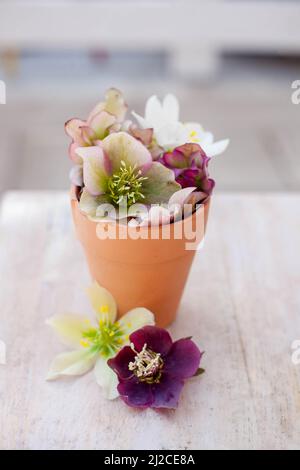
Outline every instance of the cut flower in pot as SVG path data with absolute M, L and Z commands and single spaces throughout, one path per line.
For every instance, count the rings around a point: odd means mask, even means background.
M 174 320 L 196 250 L 204 238 L 210 202 L 214 181 L 208 176 L 209 150 L 218 154 L 224 147 L 224 141 L 214 143 L 212 134 L 204 131 L 200 125 L 183 124 L 178 121 L 178 104 L 175 97 L 168 95 L 162 105 L 154 96 L 147 102 L 145 119 L 138 116 L 139 127 L 124 119 L 127 107 L 119 90 L 110 89 L 106 95 L 106 100 L 96 106 L 87 121 L 76 119 L 66 122 L 66 131 L 72 138 L 69 155 L 75 164 L 71 172 L 71 199 L 73 218 L 77 234 L 84 250 L 92 278 L 111 292 L 118 301 L 120 315 L 139 305 L 147 308 L 153 312 L 158 326 L 165 327 Z M 156 116 L 157 124 L 152 114 Z

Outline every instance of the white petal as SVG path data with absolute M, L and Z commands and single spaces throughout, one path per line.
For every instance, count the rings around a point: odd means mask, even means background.
M 46 324 L 52 327 L 59 336 L 62 342 L 67 345 L 73 347 L 79 347 L 81 338 L 83 337 L 83 332 L 89 329 L 91 325 L 89 318 L 85 316 L 66 313 L 61 315 L 56 315 L 46 320 Z
M 152 126 L 148 125 L 147 121 L 141 116 L 134 111 L 133 110 L 131 114 L 134 116 L 134 117 L 138 123 L 141 128 L 145 129 Z
M 176 97 L 172 94 L 167 94 L 164 99 L 163 104 L 164 115 L 167 122 L 177 122 L 179 119 L 179 103 Z
M 184 125 L 178 122 L 176 123 L 169 123 L 161 127 L 155 131 L 155 137 L 157 141 L 158 145 L 162 146 L 166 150 L 172 150 L 177 146 L 182 145 L 188 142 L 188 138 L 189 136 L 188 131 Z
M 145 119 L 150 125 L 150 127 L 156 128 L 161 126 L 161 125 L 165 124 L 165 120 L 163 108 L 161 103 L 155 94 L 147 100 L 145 112 Z
M 141 307 L 137 307 L 139 308 L 132 309 L 118 320 L 120 324 L 121 328 L 122 328 L 126 335 L 130 335 L 134 331 L 141 328 L 146 325 L 155 325 L 155 319 L 153 313 L 148 309 Z
M 75 376 L 82 375 L 89 371 L 93 367 L 96 360 L 96 353 L 92 353 L 88 350 L 79 350 L 61 354 L 56 357 L 53 361 L 51 365 L 46 380 L 52 380 L 56 379 L 61 376 Z
M 212 144 L 206 144 L 202 145 L 202 147 L 206 154 L 210 157 L 218 155 L 224 152 L 228 146 L 229 144 L 229 139 L 225 139 L 220 141 L 219 141 Z
M 96 380 L 99 386 L 103 388 L 105 393 L 106 398 L 112 400 L 120 396 L 117 390 L 118 380 L 116 373 L 107 365 L 107 360 L 101 357 L 99 357 L 96 363 L 94 371 L 95 372 Z
M 106 320 L 112 323 L 115 321 L 117 313 L 117 307 L 115 299 L 112 295 L 108 290 L 101 286 L 95 281 L 87 290 L 87 294 L 93 308 L 97 314 L 98 320 Z

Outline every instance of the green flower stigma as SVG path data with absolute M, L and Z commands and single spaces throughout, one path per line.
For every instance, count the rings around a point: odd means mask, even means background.
M 100 320 L 99 324 L 99 328 L 91 328 L 83 333 L 83 336 L 81 342 L 81 346 L 85 348 L 89 348 L 93 352 L 98 352 L 102 357 L 108 358 L 115 354 L 119 350 L 123 343 L 124 331 L 120 328 L 120 324 L 117 322 L 113 323 L 104 320 Z
M 111 176 L 108 182 L 107 193 L 111 200 L 113 204 L 119 205 L 124 199 L 127 200 L 127 207 L 130 207 L 131 205 L 142 201 L 145 197 L 142 191 L 144 181 L 149 178 L 141 176 L 141 170 L 136 171 L 136 166 L 126 166 L 125 162 L 121 160 L 121 165 L 119 171 Z

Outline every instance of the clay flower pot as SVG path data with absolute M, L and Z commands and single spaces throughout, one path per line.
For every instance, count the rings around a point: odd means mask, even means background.
M 80 211 L 75 185 L 71 190 L 71 201 L 73 218 L 77 236 L 83 247 L 92 278 L 111 292 L 118 302 L 120 317 L 132 308 L 145 307 L 152 311 L 155 315 L 157 326 L 166 327 L 174 320 L 182 295 L 197 247 L 204 237 L 209 209 L 209 200 L 204 204 L 191 216 L 172 224 L 154 227 L 140 227 L 139 229 L 118 224 L 118 235 L 116 239 L 99 239 L 99 225 L 102 232 L 109 229 L 110 222 L 99 224 L 88 219 L 84 213 Z M 163 239 L 163 233 L 168 229 L 170 233 L 169 239 Z M 183 233 L 183 237 L 177 239 L 179 233 Z

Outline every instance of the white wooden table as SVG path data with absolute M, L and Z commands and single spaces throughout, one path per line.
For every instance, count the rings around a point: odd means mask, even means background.
M 0 449 L 214 449 L 285 449 L 300 448 L 300 365 L 292 364 L 292 342 L 300 337 L 300 194 L 259 195 L 221 194 L 214 197 L 204 250 L 198 253 L 186 290 L 177 320 L 170 329 L 175 338 L 193 334 L 195 340 L 206 352 L 203 362 L 207 374 L 189 382 L 185 387 L 178 410 L 174 412 L 139 411 L 128 408 L 120 401 L 106 402 L 91 373 L 79 379 L 71 378 L 51 383 L 44 380 L 51 358 L 64 349 L 44 322 L 47 317 L 62 311 L 91 312 L 83 291 L 89 280 L 83 255 L 72 228 L 67 193 L 17 192 L 7 194 L 3 200 L 0 233 L 0 338 L 7 344 L 7 364 L 0 367 Z

